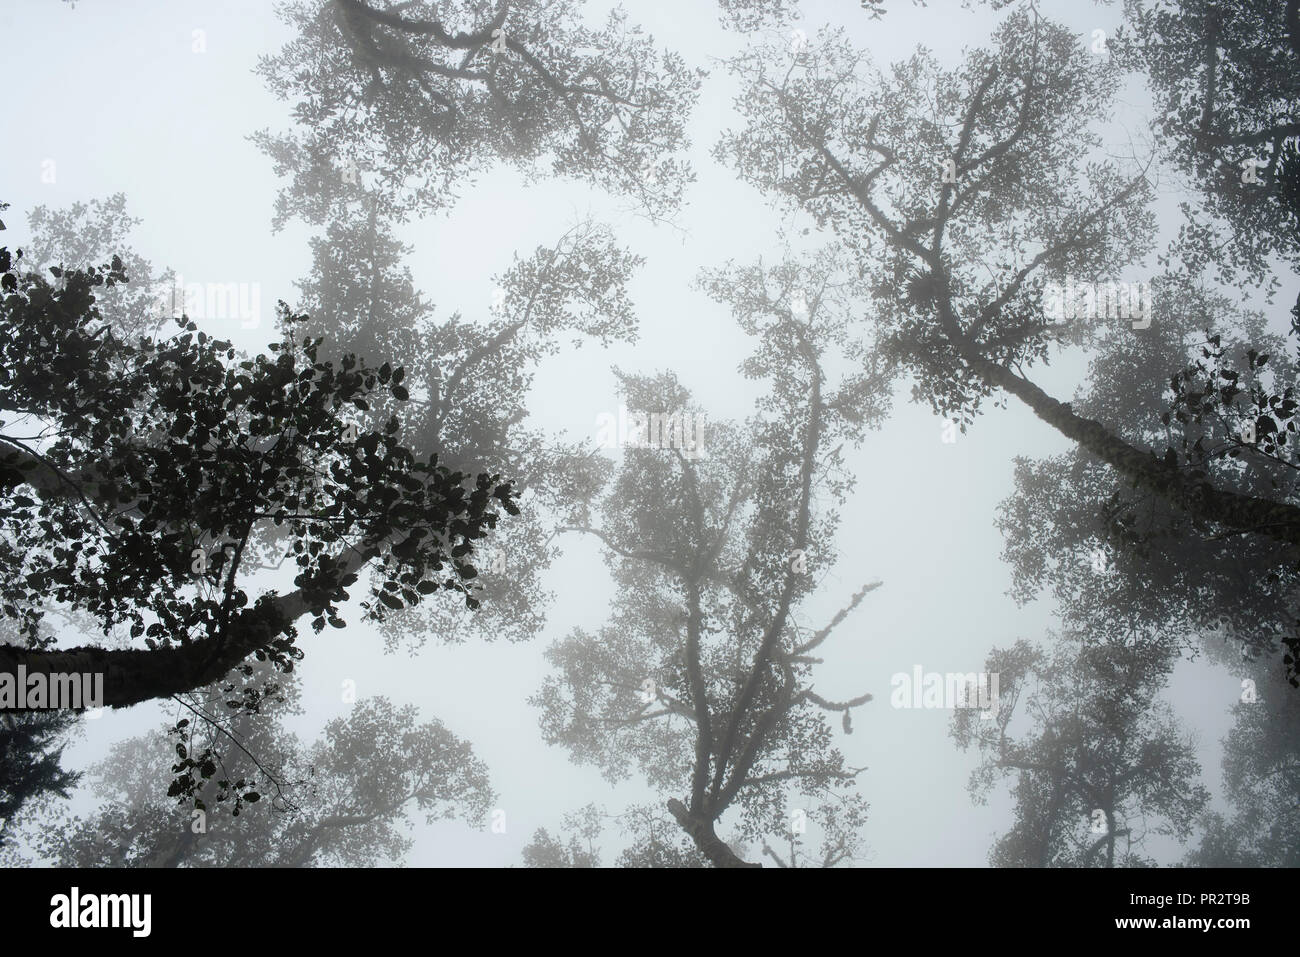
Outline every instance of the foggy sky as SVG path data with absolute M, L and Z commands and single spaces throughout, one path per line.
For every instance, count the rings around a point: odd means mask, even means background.
M 141 220 L 132 245 L 158 267 L 173 267 L 189 281 L 260 283 L 261 324 L 250 330 L 234 320 L 204 320 L 201 327 L 252 354 L 275 340 L 274 302 L 296 300 L 294 282 L 308 273 L 312 229 L 298 222 L 273 235 L 269 226 L 277 183 L 271 163 L 246 137 L 255 130 L 287 128 L 289 104 L 276 101 L 252 72 L 257 56 L 274 52 L 291 36 L 265 0 L 80 1 L 75 9 L 47 0 L 11 0 L 0 7 L 0 28 L 8 37 L 5 73 L 22 91 L 9 105 L 11 129 L 22 130 L 0 154 L 9 247 L 23 245 L 26 212 L 124 192 L 130 213 Z M 887 423 L 846 461 L 859 485 L 842 510 L 838 561 L 807 608 L 809 621 L 827 620 L 864 581 L 883 580 L 825 646 L 828 664 L 816 686 L 827 697 L 876 696 L 854 715 L 854 735 L 835 737 L 850 766 L 869 766 L 857 781 L 872 810 L 864 835 L 876 865 L 983 866 L 993 837 L 1012 823 L 1005 786 L 984 807 L 973 807 L 965 786 L 979 754 L 958 752 L 948 736 L 949 711 L 891 709 L 890 676 L 899 671 L 981 671 L 988 650 L 1025 638 L 1044 643 L 1055 623 L 1050 599 L 1019 609 L 1011 598 L 994 508 L 1012 490 L 1012 458 L 1065 452 L 1070 444 L 1013 400 L 1008 409 L 990 409 L 955 445 L 940 442 L 941 421 L 910 399 L 903 381 Z M 708 154 L 721 131 L 742 122 L 731 106 L 737 85 L 713 60 L 739 51 L 745 38 L 721 28 L 712 1 L 631 2 L 625 7 L 662 45 L 711 70 L 689 127 L 697 176 L 676 229 L 652 225 L 587 185 L 549 178 L 527 187 L 514 172 L 496 170 L 466 189 L 450 214 L 406 225 L 398 235 L 416 248 L 406 262 L 439 315 L 487 316 L 496 274 L 588 213 L 613 225 L 621 242 L 647 259 L 630 286 L 642 326 L 637 344 L 564 350 L 541 363 L 527 423 L 594 442 L 597 416 L 619 410 L 612 365 L 637 373 L 672 368 L 714 419 L 744 419 L 763 385 L 743 379 L 736 367 L 752 347 L 725 309 L 689 285 L 700 267 L 780 258 L 779 228 L 815 249 L 832 237 L 800 236 L 810 218 L 780 214 Z M 658 797 L 636 781 L 614 788 L 543 741 L 527 701 L 548 671 L 543 651 L 575 627 L 594 630 L 604 623 L 613 587 L 595 543 L 572 536 L 544 581 L 557 595 L 543 637 L 527 644 L 431 641 L 419 654 L 385 654 L 378 627 L 345 605 L 346 630 L 301 635 L 304 714 L 286 721 L 307 741 L 347 708 L 339 689 L 350 678 L 361 697 L 383 694 L 441 720 L 488 764 L 508 832 L 474 831 L 459 821 L 417 828 L 409 865 L 519 865 L 521 849 L 539 826 L 556 833 L 562 814 L 594 801 L 612 812 Z M 985 44 L 999 15 L 942 1 L 920 10 L 900 3 L 874 23 L 850 0 L 805 3 L 802 26 L 811 37 L 822 23 L 844 24 L 883 66 L 924 42 L 947 67 L 957 62 L 964 44 Z M 1182 662 L 1168 693 L 1179 717 L 1199 736 L 1203 781 L 1218 798 L 1220 748 L 1240 679 L 1211 665 Z M 85 723 L 85 737 L 65 753 L 65 767 L 83 768 L 103 756 L 109 742 L 152 730 L 174 710 L 152 703 Z M 1119 6 L 1048 2 L 1042 11 L 1084 35 L 1119 23 Z M 1041 385 L 1064 399 L 1082 382 L 1086 357 L 1071 355 L 1041 373 Z M 1139 88 L 1120 96 L 1115 128 L 1141 134 L 1146 97 Z M 1182 857 L 1177 846 L 1152 839 L 1147 848 L 1165 864 Z M 1166 192 L 1155 208 L 1170 223 L 1179 196 Z M 611 830 L 600 844 L 608 864 L 621 845 Z M 40 182 L 45 159 L 57 162 L 57 182 Z M 191 52 L 195 29 L 205 30 L 206 53 Z M 94 806 L 83 791 L 72 804 L 77 812 Z

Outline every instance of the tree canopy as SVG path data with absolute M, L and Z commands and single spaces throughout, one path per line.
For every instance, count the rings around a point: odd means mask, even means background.
M 976 647 L 1002 691 L 994 711 L 953 706 L 947 742 L 972 764 L 970 797 L 1011 799 L 987 858 L 994 867 L 1102 867 L 1295 865 L 1300 727 L 1300 297 L 1284 318 L 1300 261 L 1300 1 L 1135 0 L 1100 5 L 1123 24 L 1090 40 L 1030 0 L 967 0 L 962 11 L 989 28 L 953 54 L 889 43 L 892 22 L 937 10 L 868 0 L 831 16 L 795 0 L 720 0 L 707 11 L 714 36 L 654 38 L 628 11 L 563 0 L 289 0 L 275 11 L 288 39 L 259 58 L 254 75 L 288 110 L 288 124 L 244 131 L 277 177 L 270 229 L 306 228 L 309 266 L 277 306 L 272 341 L 244 350 L 165 291 L 178 277 L 135 251 L 124 193 L 62 207 L 25 202 L 29 241 L 0 249 L 0 675 L 104 674 L 104 706 L 166 708 L 158 729 L 118 741 L 86 768 L 62 767 L 81 715 L 32 707 L 0 712 L 0 856 L 78 866 L 368 866 L 405 860 L 415 820 L 484 824 L 495 800 L 480 734 L 389 694 L 373 695 L 299 736 L 301 623 L 416 654 L 427 642 L 551 639 L 530 699 L 543 743 L 634 795 L 617 814 L 585 792 L 509 853 L 530 868 L 862 865 L 870 855 L 872 779 L 857 742 L 881 734 L 880 667 L 861 619 L 890 593 L 895 572 L 844 518 L 861 501 L 909 516 L 907 549 L 928 558 L 952 545 L 920 501 L 885 498 L 888 477 L 925 468 L 915 448 L 884 434 L 905 395 L 958 431 L 1005 437 L 1004 485 L 989 505 L 1014 603 L 1047 603 L 1051 627 Z M 639 278 L 658 228 L 717 213 L 695 176 L 707 166 L 768 204 L 773 235 L 731 237 L 772 251 L 710 250 L 686 295 L 731 320 L 726 330 L 691 314 L 692 348 L 749 403 L 741 414 L 717 415 L 718 386 L 650 360 L 683 301 Z M 418 268 L 428 230 L 456 231 L 461 199 L 498 172 L 532 187 L 579 183 L 603 208 L 524 241 L 498 228 L 492 296 L 457 302 L 452 275 Z M 637 434 L 604 444 L 538 426 L 533 386 L 588 344 L 620 351 L 609 376 Z M 1195 665 L 1226 679 L 1220 788 L 1208 787 L 1182 670 Z M 588 587 L 559 573 L 564 545 L 596 548 L 613 597 L 592 618 L 571 617 L 563 599 Z M 1005 436 L 1012 398 L 1046 428 L 1042 436 Z M 585 411 L 598 401 L 598 382 L 570 381 Z M 700 125 L 712 136 L 711 157 L 691 145 Z M 941 637 L 912 633 L 918 657 Z M 673 42 L 721 66 L 710 74 Z

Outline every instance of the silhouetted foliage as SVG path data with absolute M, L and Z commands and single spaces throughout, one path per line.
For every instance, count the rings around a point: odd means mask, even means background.
M 78 719 L 71 711 L 33 711 L 24 713 L 0 713 L 0 846 L 5 845 L 19 820 L 43 799 L 53 796 L 67 799 L 69 790 L 79 781 L 79 773 L 66 771 L 61 765 L 62 748 L 59 744 Z
M 105 704 L 119 706 L 204 686 L 252 656 L 287 668 L 295 657 L 293 620 L 310 612 L 314 628 L 344 625 L 336 610 L 363 563 L 382 557 L 386 576 L 365 607 L 377 618 L 442 589 L 459 590 L 470 607 L 478 603 L 465 586 L 477 573 L 469 558 L 474 543 L 497 525 L 494 505 L 515 513 L 513 488 L 496 476 L 449 471 L 434 456 L 418 458 L 400 443 L 395 417 L 377 430 L 349 430 L 348 409 L 365 411 L 376 392 L 405 400 L 404 371 L 386 363 L 375 370 L 347 355 L 338 363 L 317 360 L 320 339 L 292 340 L 298 318 L 280 307 L 287 338 L 265 354 L 241 361 L 229 343 L 211 338 L 182 316 L 172 338 L 123 340 L 99 317 L 95 291 L 127 281 L 119 258 L 100 269 L 52 270 L 58 286 L 17 269 L 15 256 L 0 248 L 0 407 L 6 411 L 0 513 L 6 521 L 0 557 L 5 617 L 19 621 L 29 649 L 0 645 L 0 664 L 7 670 L 105 672 Z M 107 636 L 120 626 L 147 649 L 96 647 L 62 650 L 40 648 L 39 623 L 49 602 L 90 613 Z M 297 573 L 291 590 L 251 599 L 237 584 L 241 568 L 268 558 L 263 528 L 287 528 Z

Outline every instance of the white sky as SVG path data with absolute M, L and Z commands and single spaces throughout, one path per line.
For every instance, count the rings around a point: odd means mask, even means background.
M 47 0 L 8 0 L 0 10 L 10 133 L 0 159 L 9 247 L 21 246 L 26 211 L 125 192 L 130 213 L 143 220 L 133 245 L 159 267 L 172 266 L 189 281 L 260 283 L 263 325 L 244 331 L 236 320 L 209 322 L 205 328 L 252 352 L 276 337 L 270 321 L 277 298 L 292 300 L 309 264 L 309 229 L 296 223 L 274 236 L 269 227 L 277 184 L 269 162 L 245 137 L 256 129 L 287 127 L 287 106 L 269 96 L 251 70 L 258 55 L 275 52 L 289 36 L 266 0 L 80 0 L 75 9 Z M 842 509 L 841 559 L 813 608 L 827 618 L 866 580 L 884 580 L 826 647 L 828 662 L 817 689 L 829 698 L 872 692 L 876 700 L 854 713 L 854 735 L 839 740 L 849 764 L 870 766 L 859 780 L 873 811 L 865 833 L 876 865 L 983 866 L 992 837 L 1011 822 L 1005 797 L 974 808 L 965 789 L 975 756 L 957 752 L 947 735 L 949 712 L 889 708 L 890 676 L 918 665 L 934 671 L 979 671 L 988 649 L 1025 637 L 1038 640 L 1053 623 L 1049 605 L 1018 609 L 1009 596 L 994 508 L 1011 488 L 1012 458 L 1063 451 L 1066 442 L 1017 404 L 988 414 L 953 446 L 940 442 L 941 423 L 901 391 L 892 416 L 849 462 L 859 476 L 858 494 Z M 568 351 L 542 365 L 530 405 L 535 423 L 590 437 L 598 414 L 618 410 L 611 365 L 638 372 L 671 367 L 715 418 L 744 418 L 755 391 L 735 370 L 750 348 L 724 309 L 688 287 L 699 266 L 776 257 L 779 216 L 708 154 L 722 129 L 739 125 L 731 79 L 719 68 L 707 81 L 690 129 L 698 174 L 679 232 L 647 225 L 581 183 L 547 181 L 526 189 L 512 172 L 495 172 L 468 189 L 449 216 L 413 224 L 402 236 L 415 246 L 410 268 L 440 312 L 487 313 L 495 274 L 588 211 L 615 225 L 621 241 L 648 259 L 633 285 L 643 331 L 637 346 Z M 411 865 L 518 865 L 521 849 L 539 825 L 556 831 L 562 814 L 594 800 L 614 812 L 649 795 L 638 785 L 610 789 L 593 770 L 570 765 L 565 751 L 544 745 L 527 699 L 546 674 L 543 650 L 575 626 L 594 629 L 605 619 L 612 590 L 595 547 L 574 540 L 547 580 L 558 596 L 544 637 L 528 645 L 471 643 L 384 656 L 381 637 L 353 611 L 346 631 L 301 629 L 305 716 L 293 725 L 308 739 L 344 709 L 339 685 L 352 678 L 361 696 L 380 694 L 415 704 L 470 741 L 489 766 L 507 816 L 507 833 L 474 832 L 459 823 L 417 828 Z M 921 10 L 896 2 L 883 21 L 871 22 L 852 0 L 806 4 L 802 27 L 811 37 L 822 22 L 844 23 L 883 65 L 923 42 L 946 63 L 955 62 L 963 45 L 986 42 L 994 16 L 947 0 Z M 742 39 L 719 28 L 715 4 L 702 0 L 647 0 L 626 5 L 660 42 L 701 67 L 740 48 Z M 1205 782 L 1218 789 L 1218 749 L 1238 680 L 1204 665 L 1184 666 L 1176 675 L 1181 714 L 1201 735 Z M 99 758 L 108 742 L 158 725 L 161 708 L 143 706 L 93 722 L 66 759 L 74 768 Z M 1117 8 L 1058 2 L 1043 9 L 1084 36 L 1118 22 Z M 1054 365 L 1044 384 L 1063 398 L 1080 382 L 1081 358 Z M 41 182 L 42 162 L 56 163 L 56 183 Z M 194 30 L 205 30 L 206 52 L 193 53 Z M 609 835 L 604 859 L 612 861 L 618 840 Z

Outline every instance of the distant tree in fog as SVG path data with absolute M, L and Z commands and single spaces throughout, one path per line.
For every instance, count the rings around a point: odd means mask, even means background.
M 412 844 L 405 832 L 415 814 L 430 822 L 455 816 L 475 824 L 485 820 L 493 798 L 485 767 L 470 747 L 435 720 L 420 724 L 414 706 L 397 707 L 383 696 L 357 702 L 348 714 L 329 722 L 315 744 L 305 745 L 281 723 L 297 710 L 298 686 L 263 664 L 243 686 L 258 691 L 267 679 L 276 683 L 277 693 L 262 698 L 258 713 L 240 711 L 219 731 L 216 722 L 189 721 L 115 744 L 106 758 L 87 772 L 92 792 L 101 802 L 90 816 L 56 816 L 27 829 L 26 835 L 41 856 L 65 867 L 239 867 L 364 866 L 399 863 Z M 245 791 L 234 801 L 223 794 L 214 775 L 199 783 L 192 793 L 164 793 L 180 747 L 198 756 L 225 734 L 240 742 L 204 759 L 217 763 L 221 777 L 247 779 L 259 799 L 250 802 Z M 185 715 L 219 714 L 230 693 L 216 685 L 185 697 Z
M 622 10 L 611 11 L 600 30 L 584 26 L 579 4 L 569 0 L 540 4 L 493 0 L 414 2 L 385 10 L 362 0 L 311 0 L 284 5 L 285 18 L 299 33 L 279 54 L 263 58 L 258 68 L 273 93 L 294 103 L 298 129 L 288 133 L 260 132 L 253 138 L 291 180 L 277 202 L 277 225 L 294 216 L 322 224 L 332 206 L 369 186 L 381 192 L 385 207 L 399 217 L 443 211 L 475 175 L 500 163 L 513 166 L 532 179 L 547 174 L 584 181 L 610 194 L 626 196 L 651 217 L 670 217 L 693 173 L 679 155 L 702 75 L 671 52 L 659 51 Z
M 547 653 L 556 670 L 536 697 L 546 738 L 567 748 L 576 762 L 596 765 L 613 781 L 639 769 L 707 859 L 716 866 L 747 865 L 715 831 L 727 811 L 734 811 L 737 837 L 746 842 L 835 819 L 860 823 L 863 810 L 854 782 L 862 769 L 848 767 L 833 745 L 826 714 L 839 714 L 845 731 L 869 694 L 838 701 L 814 691 L 813 674 L 825 643 L 877 583 L 863 585 L 829 621 L 811 622 L 806 606 L 834 561 L 835 507 L 854 486 L 841 455 L 882 418 L 887 403 L 886 378 L 858 368 L 836 373 L 854 347 L 845 334 L 855 283 L 833 280 L 834 260 L 829 257 L 816 266 L 728 267 L 704 274 L 703 288 L 728 306 L 759 348 L 741 367 L 746 376 L 771 383 L 754 418 L 742 424 L 706 421 L 701 448 L 662 436 L 658 448 L 627 448 L 589 522 L 572 529 L 600 540 L 609 555 L 618 589 L 610 622 L 595 633 L 576 630 Z M 684 416 L 701 414 L 673 374 L 620 376 L 628 410 Z
M 1120 67 L 1141 72 L 1153 93 L 1161 157 L 1201 193 L 1202 203 L 1183 206 L 1190 220 L 1177 245 L 1191 275 L 1212 271 L 1222 282 L 1237 283 L 1242 272 L 1254 282 L 1265 281 L 1276 268 L 1271 256 L 1279 256 L 1293 267 L 1300 266 L 1300 5 L 1292 0 L 1252 0 L 1228 4 L 1212 0 L 1159 1 L 1125 5 L 1125 24 L 1107 45 Z
M 971 777 L 971 795 L 979 801 L 1004 780 L 1011 784 L 1016 809 L 1012 827 L 996 841 L 989 855 L 991 865 L 1007 867 L 1148 867 L 1157 863 L 1145 854 L 1148 838 L 1163 834 L 1185 843 L 1210 796 L 1198 780 L 1200 772 L 1193 741 L 1159 697 L 1176 657 L 1157 644 L 1139 642 L 1127 645 L 1060 642 L 1047 652 L 1022 641 L 1007 649 L 995 649 L 986 660 L 985 671 L 1000 676 L 1000 697 L 991 719 L 978 709 L 955 709 L 950 732 L 961 749 L 977 749 L 981 763 Z
M 1201 820 L 1201 840 L 1188 856 L 1187 864 L 1208 867 L 1300 867 L 1300 743 L 1300 700 L 1273 669 L 1244 666 L 1238 672 L 1252 675 L 1234 709 L 1237 721 L 1223 741 L 1222 784 L 1230 805 L 1229 814 L 1209 813 Z
M 628 845 L 613 862 L 615 866 L 658 868 L 706 868 L 710 864 L 663 806 L 632 805 L 618 815 L 609 815 L 592 803 L 563 817 L 564 831 L 553 837 L 545 828 L 539 828 L 523 852 L 523 864 L 528 867 L 549 868 L 586 868 L 603 866 L 605 862 L 597 842 L 608 830 L 611 820 Z
M 577 343 L 635 342 L 640 329 L 626 287 L 641 260 L 616 243 L 609 228 L 590 222 L 575 224 L 552 243 L 519 257 L 484 290 L 483 298 L 440 314 L 415 284 L 402 258 L 413 251 L 392 236 L 391 227 L 374 204 L 331 220 L 323 236 L 313 241 L 312 271 L 299 286 L 305 333 L 323 338 L 322 355 L 354 353 L 363 358 L 401 357 L 410 398 L 402 403 L 380 396 L 357 419 L 378 426 L 398 414 L 404 444 L 422 454 L 435 454 L 446 467 L 491 469 L 511 476 L 521 514 L 495 532 L 472 587 L 482 606 L 474 610 L 427 604 L 388 615 L 385 636 L 391 647 L 400 640 L 417 645 L 431 637 L 456 641 L 471 633 L 491 639 L 525 640 L 539 633 L 551 598 L 539 579 L 558 552 L 555 530 L 599 482 L 599 472 L 581 443 L 559 440 L 526 423 L 530 386 L 536 369 L 567 340 Z

